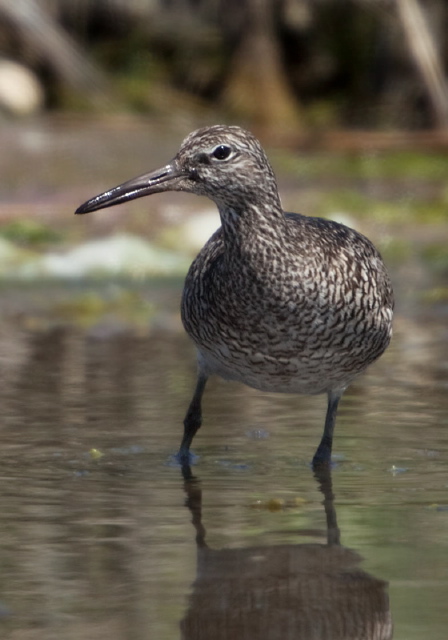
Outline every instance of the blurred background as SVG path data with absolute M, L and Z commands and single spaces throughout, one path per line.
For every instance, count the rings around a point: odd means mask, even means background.
M 209 203 L 167 196 L 74 220 L 72 212 L 80 202 L 108 187 L 158 166 L 171 158 L 184 136 L 193 129 L 214 122 L 237 123 L 252 130 L 267 148 L 281 185 L 285 207 L 312 215 L 334 216 L 370 234 L 391 263 L 404 264 L 419 278 L 428 267 L 434 276 L 446 275 L 448 259 L 445 250 L 446 233 L 448 117 L 447 46 L 448 7 L 443 0 L 339 0 L 77 0 L 0 0 L 0 133 L 3 151 L 0 161 L 0 274 L 6 278 L 73 277 L 103 273 L 182 273 L 187 262 L 219 222 Z M 446 298 L 445 284 L 434 278 L 429 296 Z M 84 244 L 86 240 L 107 238 L 115 244 Z M 115 252 L 115 262 L 107 261 L 110 246 Z M 82 244 L 83 253 L 69 251 Z M 135 251 L 142 262 L 136 266 Z
M 365 557 L 363 568 L 389 586 L 395 638 L 445 640 L 448 564 L 448 435 L 448 2 L 439 0 L 0 0 L 0 574 L 0 635 L 10 640 L 178 638 L 183 619 L 183 638 L 248 638 L 231 630 L 218 637 L 215 612 L 209 612 L 206 637 L 192 631 L 196 613 L 203 610 L 201 580 L 195 583 L 197 542 L 202 541 L 200 492 L 187 487 L 188 513 L 180 472 L 173 460 L 195 376 L 195 353 L 181 326 L 178 307 L 185 273 L 193 257 L 220 222 L 215 206 L 207 200 L 181 194 L 160 194 L 85 216 L 72 215 L 81 202 L 117 184 L 167 163 L 189 131 L 209 123 L 241 124 L 259 136 L 276 172 L 285 210 L 335 219 L 361 231 L 380 249 L 392 275 L 397 301 L 393 342 L 387 353 L 344 396 L 336 430 L 334 484 L 342 541 Z M 326 541 L 322 496 L 308 466 L 323 426 L 324 398 L 283 397 L 214 381 L 208 390 L 204 426 L 194 443 L 204 495 L 204 522 L 210 547 L 259 548 L 280 544 L 305 553 Z M 388 610 L 382 599 L 385 628 L 368 637 L 391 638 Z M 295 628 L 297 611 L 284 610 L 282 618 Z M 348 553 L 343 575 L 352 575 L 353 558 Z M 229 594 L 239 589 L 225 573 Z
M 0 162 L 0 273 L 8 277 L 69 276 L 111 270 L 114 266 L 103 262 L 110 245 L 94 244 L 94 252 L 68 253 L 66 249 L 88 239 L 122 233 L 115 246 L 118 271 L 152 272 L 153 262 L 159 270 L 179 272 L 219 222 L 208 204 L 169 196 L 76 220 L 70 216 L 78 203 L 104 189 L 167 161 L 190 130 L 209 123 L 236 123 L 251 129 L 266 144 L 280 182 L 286 207 L 312 215 L 336 216 L 369 232 L 392 261 L 416 258 L 430 268 L 447 272 L 447 259 L 440 232 L 446 231 L 448 117 L 447 46 L 448 7 L 443 0 L 338 0 L 77 0 L 0 0 L 0 130 L 3 152 Z M 127 263 L 127 249 L 140 252 L 140 269 Z M 437 282 L 431 295 L 443 295 Z

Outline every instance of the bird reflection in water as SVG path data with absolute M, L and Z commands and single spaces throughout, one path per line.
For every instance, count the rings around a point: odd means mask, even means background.
M 197 553 L 197 577 L 193 584 L 187 613 L 181 623 L 181 640 L 389 640 L 392 636 L 392 626 L 386 582 L 376 578 L 358 568 L 361 558 L 357 553 L 341 545 L 332 488 L 331 471 L 327 469 L 315 472 L 316 479 L 323 494 L 327 526 L 327 542 L 323 544 L 306 544 L 251 547 L 235 549 L 211 549 L 206 542 L 206 532 L 202 522 L 201 506 L 202 494 L 200 481 L 191 475 L 189 470 L 184 471 L 187 505 L 192 514 L 192 521 L 196 531 Z

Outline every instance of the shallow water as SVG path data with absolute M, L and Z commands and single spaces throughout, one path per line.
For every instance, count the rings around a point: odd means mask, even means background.
M 393 275 L 399 299 L 392 347 L 346 393 L 339 412 L 331 477 L 314 477 L 309 464 L 322 432 L 326 398 L 265 394 L 234 384 L 211 380 L 204 401 L 204 425 L 194 441 L 193 478 L 184 478 L 174 458 L 181 437 L 182 419 L 194 386 L 194 352 L 179 323 L 180 281 L 85 283 L 0 283 L 0 638 L 10 640 L 179 640 L 278 640 L 353 640 L 357 639 L 446 640 L 448 617 L 448 309 L 446 303 L 446 260 L 436 274 L 427 272 L 417 248 L 428 239 L 429 231 L 397 222 L 391 230 L 376 221 L 374 238 L 411 233 L 411 252 Z M 97 237 L 127 225 L 123 208 L 76 219 L 71 214 L 77 204 L 99 191 L 168 160 L 183 135 L 172 132 L 173 145 L 145 123 L 113 129 L 100 122 L 84 126 L 80 122 L 3 128 L 2 137 L 10 152 L 3 157 L 0 181 L 3 219 L 28 216 L 81 236 Z M 146 233 L 180 212 L 134 204 L 131 231 Z M 401 198 L 409 188 L 368 177 L 354 188 Z M 293 204 L 309 214 L 320 213 L 313 202 L 326 183 L 319 178 L 310 193 L 302 187 Z M 442 247 L 446 228 L 431 230 Z M 413 177 L 409 193 L 426 185 Z M 299 176 L 290 177 L 295 189 Z
M 5 315 L 0 328 L 1 389 L 0 514 L 0 637 L 11 639 L 152 639 L 165 640 L 215 638 L 318 639 L 381 638 L 446 640 L 448 588 L 448 350 L 445 309 L 428 307 L 411 316 L 398 313 L 394 340 L 389 352 L 349 389 L 340 407 L 331 477 L 315 478 L 309 464 L 322 430 L 326 399 L 265 394 L 231 383 L 212 380 L 204 398 L 204 425 L 194 441 L 193 478 L 184 479 L 174 459 L 181 435 L 181 421 L 193 388 L 195 371 L 193 347 L 180 329 L 177 311 L 180 283 L 146 284 L 138 292 L 159 310 L 146 331 L 129 329 L 108 320 L 84 330 L 20 312 L 25 300 L 53 303 L 62 293 L 49 287 L 22 292 L 3 290 Z

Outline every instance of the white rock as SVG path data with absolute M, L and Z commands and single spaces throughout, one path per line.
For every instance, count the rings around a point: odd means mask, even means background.
M 44 92 L 36 76 L 27 68 L 17 63 L 4 59 L 0 59 L 0 107 L 15 115 L 22 116 L 31 114 L 42 108 L 44 101 Z
M 71 250 L 64 254 L 54 253 L 47 254 L 25 265 L 18 270 L 18 275 L 28 278 L 42 276 L 74 279 L 89 276 L 113 276 L 122 275 L 139 278 L 154 275 L 184 274 L 189 266 L 189 260 L 185 256 L 161 249 L 138 237 L 126 234 L 120 234 L 107 238 L 88 242 Z

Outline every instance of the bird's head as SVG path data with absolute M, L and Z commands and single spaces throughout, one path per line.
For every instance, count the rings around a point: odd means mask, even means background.
M 265 153 L 257 139 L 250 133 L 236 126 L 215 125 L 197 130 L 187 136 L 173 160 L 162 168 L 130 180 L 90 199 L 78 208 L 76 213 L 81 214 L 112 206 L 150 194 L 168 191 L 182 191 L 207 196 L 215 202 L 220 208 L 228 206 L 238 208 L 260 199 L 262 193 L 277 199 L 277 188 L 274 174 Z

